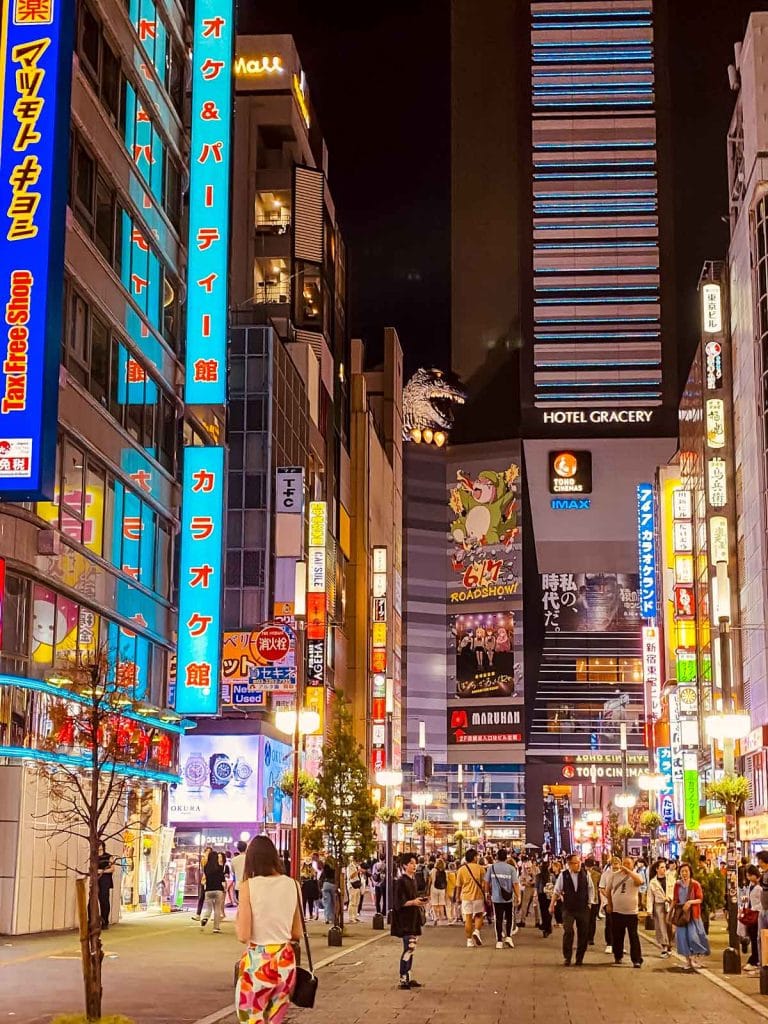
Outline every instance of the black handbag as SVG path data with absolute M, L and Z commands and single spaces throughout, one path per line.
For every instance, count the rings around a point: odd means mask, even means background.
M 311 951 L 307 933 L 300 892 L 297 884 L 298 898 L 298 906 L 301 918 L 303 935 L 307 956 L 308 969 L 297 965 L 296 970 L 296 978 L 294 987 L 290 997 L 292 1004 L 305 1008 L 312 1008 L 315 1002 L 318 984 L 318 980 L 314 972 Z

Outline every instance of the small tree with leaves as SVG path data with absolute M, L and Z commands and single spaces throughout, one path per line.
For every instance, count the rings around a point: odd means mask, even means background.
M 309 822 L 310 830 L 321 828 L 328 849 L 336 862 L 336 884 L 340 886 L 342 859 L 348 851 L 356 850 L 367 856 L 373 848 L 373 827 L 376 811 L 369 788 L 368 775 L 360 745 L 355 740 L 349 702 L 339 692 L 336 698 L 331 728 L 324 747 L 322 766 L 317 778 L 313 797 L 314 807 Z M 337 906 L 337 924 L 341 924 L 340 902 Z
M 57 666 L 54 677 L 62 697 L 48 697 L 47 711 L 53 727 L 44 746 L 53 751 L 63 747 L 80 752 L 72 757 L 72 764 L 40 764 L 35 770 L 48 786 L 49 810 L 37 822 L 36 831 L 48 837 L 67 835 L 86 842 L 87 864 L 64 865 L 78 875 L 76 883 L 86 1016 L 89 1022 L 101 1019 L 103 946 L 101 938 L 102 926 L 99 899 L 99 845 L 122 834 L 128 823 L 126 814 L 130 769 L 149 764 L 158 755 L 160 746 L 170 762 L 170 737 L 161 733 L 154 744 L 150 733 L 133 717 L 137 704 L 135 666 L 125 663 L 118 667 L 104 648 Z

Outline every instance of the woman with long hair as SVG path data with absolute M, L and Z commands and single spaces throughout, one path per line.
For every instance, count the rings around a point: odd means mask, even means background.
M 686 958 L 686 970 L 691 971 L 695 968 L 702 966 L 699 957 L 710 955 L 710 948 L 702 920 L 703 889 L 697 880 L 693 877 L 691 865 L 685 862 L 680 865 L 678 882 L 674 885 L 673 902 L 673 913 L 676 907 L 682 907 L 688 918 L 687 922 L 682 922 L 676 925 L 676 941 L 678 953 Z
M 235 1008 L 239 1024 L 280 1024 L 287 1012 L 296 977 L 296 959 L 292 942 L 302 938 L 302 924 L 298 884 L 285 875 L 283 863 L 272 841 L 267 836 L 256 836 L 249 844 L 246 854 L 244 879 L 241 885 L 236 924 L 237 938 L 248 947 L 240 960 L 235 996 Z
M 204 870 L 208 857 L 212 850 L 212 846 L 208 845 L 204 849 L 199 862 L 199 872 L 198 899 L 196 913 L 192 916 L 191 920 L 196 921 L 200 921 L 203 908 L 205 901 L 205 885 Z
M 647 909 L 654 922 L 656 940 L 661 949 L 661 957 L 667 959 L 670 955 L 670 926 L 668 922 L 668 914 L 671 903 L 672 888 L 669 884 L 667 876 L 667 866 L 665 860 L 659 860 L 650 868 L 650 879 L 647 892 Z

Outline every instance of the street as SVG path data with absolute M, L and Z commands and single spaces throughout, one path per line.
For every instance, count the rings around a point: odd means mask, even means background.
M 496 950 L 490 928 L 483 929 L 484 948 L 467 950 L 460 927 L 427 928 L 417 950 L 413 975 L 425 987 L 408 992 L 397 989 L 398 944 L 386 934 L 373 932 L 369 922 L 350 928 L 342 950 L 327 947 L 323 928 L 312 923 L 314 955 L 321 965 L 318 1000 L 314 1011 L 292 1009 L 289 1024 L 355 1024 L 375 1016 L 376 1024 L 494 1024 L 503 1020 L 544 1021 L 554 1024 L 721 1024 L 754 1024 L 768 1018 L 768 1000 L 760 1013 L 702 975 L 685 975 L 678 960 L 662 961 L 655 946 L 644 937 L 644 966 L 640 972 L 629 967 L 613 968 L 599 945 L 590 949 L 583 967 L 566 969 L 561 966 L 559 934 L 545 940 L 531 927 L 517 933 L 515 950 Z M 191 1024 L 209 1017 L 233 1024 L 235 1016 L 226 1012 L 232 998 L 231 971 L 239 950 L 231 921 L 225 923 L 223 935 L 206 934 L 185 915 L 131 919 L 108 933 L 104 966 L 104 1013 L 124 1013 L 139 1024 Z M 14 1018 L 14 1024 L 45 1024 L 54 1013 L 81 1008 L 80 969 L 75 935 L 10 940 L 0 948 L 0 1015 Z M 739 979 L 738 987 L 761 1006 L 756 980 Z M 713 974 L 722 981 L 717 954 L 712 959 Z

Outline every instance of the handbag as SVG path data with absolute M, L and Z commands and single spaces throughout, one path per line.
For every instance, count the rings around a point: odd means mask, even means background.
M 676 903 L 672 907 L 668 916 L 669 923 L 677 927 L 683 927 L 689 924 L 691 919 L 690 909 L 685 908 L 682 904 Z
M 746 927 L 754 926 L 758 923 L 759 917 L 758 911 L 751 908 L 745 908 L 739 913 L 738 921 Z
M 318 980 L 314 972 L 310 945 L 308 938 L 300 891 L 297 884 L 298 906 L 301 918 L 303 935 L 307 956 L 308 969 L 297 965 L 295 983 L 290 998 L 291 1002 L 299 1007 L 312 1008 L 315 1002 L 318 984 Z

